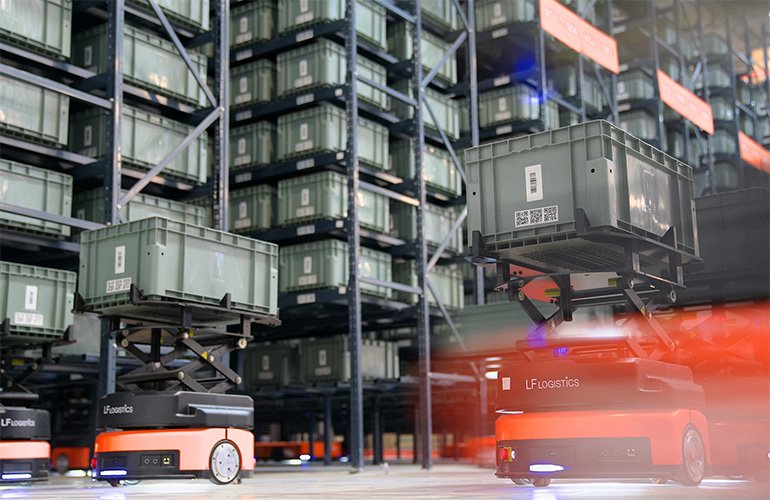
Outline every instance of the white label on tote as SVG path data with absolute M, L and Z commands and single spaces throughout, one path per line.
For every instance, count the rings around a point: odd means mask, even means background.
M 129 276 L 128 278 L 122 278 L 106 281 L 106 293 L 116 293 L 120 292 L 129 291 L 131 286 L 132 280 Z
M 301 207 L 296 209 L 296 217 L 298 218 L 309 217 L 315 215 L 315 213 L 314 206 L 308 206 L 306 207 Z
M 93 128 L 91 125 L 87 125 L 84 129 L 83 136 L 83 144 L 87 147 L 92 145 L 93 141 Z
M 319 366 L 326 366 L 327 362 L 327 354 L 325 349 L 320 349 L 318 353 L 318 362 Z
M 243 219 L 247 217 L 248 215 L 248 203 L 244 201 L 240 201 L 238 205 L 238 217 L 239 219 Z
M 263 355 L 261 364 L 262 368 L 263 371 L 267 371 L 270 370 L 270 366 L 269 355 Z
M 297 304 L 300 305 L 314 303 L 316 302 L 316 294 L 314 293 L 308 293 L 306 294 L 301 294 L 297 296 Z
M 92 65 L 93 63 L 93 48 L 91 45 L 87 45 L 84 49 L 84 66 L 88 67 Z
M 308 139 L 309 135 L 309 128 L 307 123 L 302 123 L 299 128 L 299 132 L 300 140 L 304 141 Z
M 244 155 L 246 152 L 246 139 L 244 138 L 239 138 L 237 142 L 237 151 L 238 155 Z
M 525 167 L 525 182 L 526 198 L 527 202 L 539 201 L 543 199 L 543 192 L 542 169 L 541 164 L 536 165 Z
M 44 323 L 44 317 L 42 314 L 23 312 L 14 312 L 14 323 L 17 325 L 22 326 L 20 325 L 29 326 L 42 327 Z
M 303 272 L 304 274 L 308 274 L 312 273 L 312 256 L 305 256 L 303 259 Z
M 115 248 L 114 270 L 114 274 L 121 274 L 125 272 L 125 255 L 126 247 L 122 245 Z
M 312 275 L 308 275 L 304 276 L 298 278 L 298 285 L 301 286 L 307 286 L 316 285 L 318 281 L 317 276 L 313 274 Z
M 240 33 L 246 33 L 248 30 L 248 16 L 242 16 L 239 20 L 239 29 Z
M 37 310 L 37 304 L 38 286 L 27 285 L 25 289 L 25 310 Z
M 303 188 L 300 192 L 300 202 L 302 206 L 306 206 L 309 205 L 310 201 L 309 190 L 308 188 Z

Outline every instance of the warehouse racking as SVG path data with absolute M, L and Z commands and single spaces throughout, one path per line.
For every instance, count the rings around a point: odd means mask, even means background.
M 356 161 L 360 148 L 356 115 L 386 128 L 392 136 L 416 138 L 408 148 L 418 166 L 431 147 L 459 166 L 454 150 L 490 139 L 544 130 L 556 124 L 546 122 L 547 102 L 557 103 L 560 126 L 573 119 L 606 118 L 618 124 L 620 112 L 651 108 L 656 117 L 657 146 L 667 150 L 666 129 L 683 132 L 684 152 L 689 152 L 688 140 L 709 147 L 701 168 L 714 180 L 718 164 L 728 162 L 741 172 L 743 186 L 767 179 L 741 161 L 738 152 L 713 153 L 713 141 L 687 121 L 666 113 L 653 77 L 656 98 L 625 108 L 617 104 L 616 83 L 618 77 L 551 38 L 541 27 L 533 1 L 531 18 L 475 29 L 484 1 L 443 2 L 457 11 L 457 29 L 448 29 L 425 11 L 411 11 L 411 4 L 378 0 L 374 3 L 387 10 L 388 22 L 416 23 L 411 35 L 417 56 L 413 61 L 401 60 L 354 32 L 355 7 L 346 1 L 346 18 L 310 26 L 273 37 L 255 37 L 230 49 L 228 42 L 238 36 L 227 21 L 228 1 L 213 2 L 212 32 L 168 16 L 164 23 L 157 2 L 75 2 L 76 29 L 96 20 L 106 21 L 111 38 L 108 68 L 122 69 L 118 58 L 123 32 L 137 26 L 164 38 L 169 26 L 178 39 L 165 42 L 191 49 L 213 43 L 209 75 L 215 77 L 212 102 L 202 109 L 192 101 L 177 98 L 109 71 L 100 75 L 48 53 L 0 40 L 0 75 L 38 85 L 78 102 L 73 108 L 97 108 L 110 113 L 108 138 L 120 136 L 120 110 L 128 105 L 155 112 L 194 131 L 177 149 L 191 143 L 207 125 L 215 128 L 213 181 L 205 186 L 170 175 L 163 161 L 148 173 L 124 160 L 117 141 L 108 139 L 107 153 L 99 160 L 50 145 L 4 134 L 0 138 L 2 157 L 72 174 L 77 196 L 97 187 L 104 215 L 90 218 L 57 216 L 2 203 L 0 210 L 65 224 L 76 232 L 120 220 L 118 207 L 131 197 L 136 208 L 154 194 L 175 201 L 189 201 L 213 194 L 212 226 L 227 229 L 233 189 L 265 188 L 304 174 L 330 170 L 344 176 L 348 188 L 349 216 L 310 222 L 299 227 L 261 227 L 250 234 L 285 245 L 313 242 L 324 236 L 347 242 L 351 287 L 314 291 L 314 306 L 306 305 L 307 293 L 287 293 L 280 299 L 288 327 L 261 337 L 269 341 L 326 332 L 350 331 L 354 361 L 365 331 L 413 324 L 414 311 L 421 313 L 414 335 L 420 347 L 421 376 L 401 378 L 403 383 L 362 381 L 355 360 L 350 384 L 337 387 L 291 387 L 261 391 L 264 403 L 279 394 L 310 398 L 317 389 L 324 393 L 316 410 L 331 417 L 332 405 L 351 424 L 352 462 L 357 469 L 363 462 L 364 409 L 385 413 L 394 395 L 422 395 L 419 418 L 411 418 L 419 424 L 423 466 L 431 466 L 429 357 L 431 324 L 444 318 L 452 327 L 448 304 L 430 305 L 429 269 L 457 258 L 449 239 L 466 216 L 463 210 L 444 241 L 430 243 L 375 231 L 361 223 L 361 215 L 354 198 L 361 192 L 375 193 L 401 207 L 416 206 L 416 234 L 423 234 L 426 200 L 436 206 L 462 208 L 463 196 L 425 184 L 427 167 L 415 170 L 412 182 L 405 173 L 382 170 Z M 642 67 L 650 76 L 673 60 L 681 83 L 695 91 L 699 74 L 709 82 L 709 66 L 715 62 L 729 67 L 730 83 L 717 93 L 731 96 L 732 119 L 715 125 L 733 135 L 742 127 L 741 117 L 748 116 L 757 135 L 761 129 L 761 110 L 740 103 L 740 73 L 752 84 L 752 49 L 763 48 L 764 70 L 768 67 L 768 29 L 763 25 L 760 34 L 737 13 L 712 15 L 703 2 L 633 2 L 634 21 L 618 19 L 613 14 L 625 4 L 619 0 L 565 3 L 606 32 L 623 36 L 631 31 L 649 55 L 621 69 L 630 71 Z M 350 139 L 346 150 L 281 161 L 267 160 L 236 170 L 225 162 L 224 148 L 237 127 L 262 127 L 265 122 L 322 102 L 347 111 L 346 129 Z M 343 48 L 347 59 L 343 78 L 333 85 L 252 104 L 219 107 L 211 104 L 229 102 L 227 66 L 238 68 L 326 40 Z M 352 90 L 359 85 L 411 106 L 424 100 L 429 92 L 467 100 L 467 129 L 456 142 L 444 131 L 429 127 L 436 105 L 409 115 L 390 113 Z M 59 239 L 2 229 L 0 237 L 4 258 L 72 269 L 79 248 L 74 237 Z M 534 91 L 538 100 L 533 119 L 478 128 L 479 92 L 509 90 L 521 84 Z M 455 85 L 412 78 L 420 74 L 420 29 L 441 38 L 459 58 L 459 74 L 467 74 L 467 80 Z M 415 263 L 417 283 L 405 286 L 357 277 L 360 247 L 384 250 L 393 257 Z M 685 47 L 690 39 L 697 49 L 712 31 L 745 35 L 725 37 L 731 57 L 716 58 Z M 359 293 L 363 286 L 382 287 L 419 297 L 414 308 L 399 300 Z M 102 394 L 114 384 L 114 350 L 104 341 Z M 476 290 L 472 301 L 483 304 L 494 280 L 480 278 L 481 269 L 465 286 Z M 74 358 L 63 358 L 55 363 L 27 361 L 41 370 L 85 370 Z M 386 84 L 356 69 L 363 57 L 387 68 Z M 556 88 L 563 66 L 577 74 L 576 92 L 561 92 Z M 678 27 L 674 42 L 664 40 L 658 25 L 661 16 Z M 763 101 L 756 94 L 770 95 L 770 80 L 751 86 L 751 101 Z M 597 81 L 603 103 L 600 111 L 590 104 L 596 101 L 585 78 Z M 524 68 L 499 68 L 502 57 L 530 61 Z M 230 18 L 252 3 L 231 1 Z M 329 313 L 311 323 L 302 320 L 322 308 Z M 708 102 L 715 95 L 707 84 L 700 92 Z M 478 384 L 478 379 L 458 377 L 457 383 Z M 756 137 L 760 142 L 770 140 L 770 133 Z M 502 55 L 496 51 L 499 46 L 509 47 Z
M 356 2 L 347 1 L 343 15 L 324 22 L 304 22 L 292 29 L 288 20 L 291 5 L 279 5 L 279 34 L 273 38 L 257 35 L 257 40 L 235 46 L 230 57 L 234 68 L 276 57 L 279 67 L 288 68 L 286 63 L 320 51 L 334 60 L 334 69 L 322 68 L 326 86 L 303 85 L 291 92 L 287 74 L 279 74 L 277 98 L 269 102 L 254 102 L 240 106 L 232 112 L 231 126 L 252 126 L 277 118 L 280 136 L 283 124 L 319 109 L 344 126 L 342 133 L 347 135 L 347 146 L 300 156 L 279 152 L 279 160 L 268 165 L 259 164 L 232 171 L 230 185 L 233 190 L 253 186 L 276 185 L 281 200 L 301 184 L 311 187 L 328 171 L 337 172 L 346 183 L 333 191 L 347 196 L 343 207 L 335 201 L 328 220 L 319 220 L 316 213 L 298 226 L 291 224 L 283 201 L 279 201 L 279 227 L 245 232 L 282 245 L 287 261 L 292 251 L 302 252 L 319 246 L 329 237 L 342 241 L 332 246 L 346 256 L 347 286 L 320 288 L 314 283 L 282 294 L 279 302 L 283 327 L 262 337 L 268 341 L 349 331 L 350 379 L 339 387 L 330 386 L 261 388 L 256 395 L 269 399 L 278 394 L 311 397 L 315 390 L 328 393 L 326 399 L 349 393 L 350 401 L 346 418 L 350 424 L 350 461 L 355 469 L 363 467 L 363 400 L 385 389 L 415 391 L 420 395 L 419 437 L 423 467 L 431 466 L 431 416 L 429 348 L 429 317 L 449 316 L 441 300 L 432 301 L 437 308 L 430 310 L 426 299 L 431 292 L 426 270 L 455 258 L 457 249 L 448 246 L 461 225 L 464 212 L 431 246 L 436 250 L 431 259 L 423 237 L 424 217 L 422 208 L 427 202 L 446 207 L 462 202 L 455 192 L 426 187 L 422 168 L 413 168 L 409 176 L 383 168 L 385 164 L 369 161 L 371 142 L 360 141 L 359 115 L 374 127 L 383 127 L 391 137 L 413 138 L 403 157 L 420 166 L 426 145 L 445 151 L 449 169 L 463 172 L 451 141 L 452 134 L 439 127 L 423 132 L 439 109 L 417 106 L 415 111 L 394 113 L 383 110 L 382 99 L 390 99 L 394 109 L 414 106 L 425 101 L 424 94 L 439 95 L 447 90 L 446 75 L 437 80 L 446 61 L 453 60 L 460 46 L 472 44 L 472 18 L 456 2 L 439 2 L 455 21 L 432 18 L 422 19 L 426 9 L 415 9 L 416 4 L 367 3 L 367 9 L 380 9 L 390 28 L 397 23 L 409 33 L 407 41 L 414 48 L 412 60 L 384 51 L 384 34 L 376 23 L 367 37 L 356 29 Z M 413 323 L 415 312 L 418 317 L 414 340 L 420 348 L 419 384 L 394 384 L 388 381 L 364 383 L 359 362 L 363 327 L 379 329 Z M 393 235 L 379 223 L 361 222 L 358 192 L 387 205 L 415 207 L 414 235 Z M 389 264 L 391 257 L 414 262 L 416 281 L 410 285 L 396 283 L 380 274 L 374 279 L 355 272 L 371 249 L 377 249 Z M 422 71 L 420 42 L 423 27 L 449 47 L 431 71 Z M 413 307 L 393 298 L 393 291 L 418 296 Z M 374 66 L 386 67 L 388 83 Z M 331 418 L 329 403 L 324 403 L 325 421 Z M 337 186 L 337 177 L 322 177 Z M 311 315 L 320 316 L 311 324 L 305 319 Z M 361 289 L 377 290 L 377 294 L 361 293 Z M 344 48 L 344 73 L 340 68 Z

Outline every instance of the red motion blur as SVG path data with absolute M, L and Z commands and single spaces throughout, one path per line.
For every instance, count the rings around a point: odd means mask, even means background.
M 685 367 L 653 360 L 618 358 L 605 360 L 589 359 L 559 359 L 543 361 L 520 361 L 507 365 L 499 372 L 496 428 L 497 454 L 497 476 L 516 480 L 531 479 L 535 485 L 545 485 L 550 477 L 645 477 L 676 478 L 686 484 L 698 484 L 710 459 L 709 428 L 703 412 L 704 396 L 702 388 L 694 383 L 691 371 Z

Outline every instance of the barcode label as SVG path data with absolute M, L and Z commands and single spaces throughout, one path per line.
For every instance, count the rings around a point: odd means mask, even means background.
M 316 297 L 315 293 L 308 293 L 306 294 L 301 294 L 297 296 L 297 304 L 299 305 L 308 304 L 316 302 Z
M 296 209 L 296 217 L 299 218 L 307 217 L 312 216 L 315 214 L 314 206 L 308 206 L 306 207 L 301 207 Z
M 313 83 L 313 79 L 312 75 L 309 75 L 295 79 L 294 84 L 294 89 L 299 88 L 311 85 Z M 304 104 L 299 102 L 298 102 L 298 104 Z
M 511 80 L 510 76 L 506 75 L 507 76 L 502 76 L 494 79 L 493 82 L 493 86 L 496 87 L 509 84 Z
M 558 222 L 558 206 L 551 206 L 546 207 L 517 211 L 515 213 L 515 227 L 519 227 Z
M 240 112 L 235 115 L 235 120 L 237 121 L 241 121 L 249 119 L 252 117 L 252 111 L 250 110 L 245 110 L 247 111 Z
M 301 286 L 308 286 L 315 285 L 319 282 L 318 281 L 317 275 L 310 275 L 306 276 L 302 276 L 298 278 L 298 285 Z
M 301 226 L 297 227 L 297 235 L 299 236 L 303 236 L 316 233 L 315 232 L 315 225 L 312 224 L 310 225 Z
M 233 225 L 234 229 L 243 229 L 247 228 L 251 226 L 251 218 L 247 217 L 248 218 L 239 219 L 235 221 Z
M 236 183 L 242 183 L 246 182 L 251 181 L 252 177 L 252 175 L 249 171 L 249 173 L 247 173 L 236 175 L 235 180 Z
M 541 201 L 543 197 L 542 166 L 538 164 L 526 167 L 525 170 L 525 180 L 526 198 L 527 202 Z
M 248 50 L 243 50 L 236 53 L 235 57 L 236 61 L 239 61 L 252 57 L 253 53 L 254 52 L 250 49 L 246 49 Z
M 110 280 L 106 282 L 106 293 L 116 293 L 120 292 L 129 291 L 131 286 L 132 280 L 130 277 L 126 278 Z
M 44 317 L 42 314 L 25 312 L 14 312 L 14 324 L 21 326 L 29 326 L 42 327 L 44 324 Z

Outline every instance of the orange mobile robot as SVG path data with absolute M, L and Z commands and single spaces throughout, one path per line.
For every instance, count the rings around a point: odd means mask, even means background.
M 512 479 L 515 483 L 546 487 L 553 478 L 652 478 L 659 480 L 675 479 L 686 485 L 698 485 L 701 481 L 710 462 L 708 424 L 701 410 L 704 406 L 703 388 L 693 382 L 692 372 L 687 367 L 646 359 L 618 357 L 606 359 L 555 359 L 543 361 L 518 361 L 504 367 L 498 374 L 498 391 L 496 431 L 497 450 L 496 473 L 498 477 Z M 566 348 L 555 348 L 559 355 L 567 355 Z
M 217 484 L 227 484 L 250 476 L 254 467 L 253 402 L 249 396 L 178 391 L 174 393 L 149 392 L 145 393 L 118 393 L 107 395 L 100 400 L 97 419 L 99 429 L 121 429 L 99 433 L 96 438 L 92 466 L 95 479 L 106 481 L 115 486 L 124 480 L 179 478 L 206 478 Z
M 0 405 L 0 483 L 46 481 L 48 477 L 50 450 L 50 417 L 48 411 L 11 406 Z M 12 399 L 5 396 L 3 399 Z

